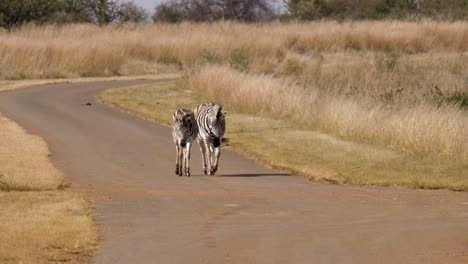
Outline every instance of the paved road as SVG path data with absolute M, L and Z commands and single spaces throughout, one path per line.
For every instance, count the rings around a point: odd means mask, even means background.
M 311 183 L 299 177 L 291 176 L 259 166 L 252 161 L 231 151 L 222 151 L 219 176 L 214 177 L 197 175 L 201 170 L 198 146 L 193 149 L 193 178 L 177 177 L 173 174 L 175 151 L 168 128 L 156 125 L 102 105 L 94 99 L 95 93 L 104 89 L 138 83 L 144 81 L 123 81 L 79 84 L 57 84 L 0 93 L 0 111 L 33 133 L 41 136 L 47 141 L 52 151 L 54 164 L 64 172 L 73 189 L 86 191 L 94 201 L 97 222 L 101 238 L 99 254 L 93 260 L 97 263 L 345 263 L 468 263 L 468 194 L 443 191 L 423 191 L 392 188 L 340 186 Z M 91 101 L 91 106 L 82 105 Z

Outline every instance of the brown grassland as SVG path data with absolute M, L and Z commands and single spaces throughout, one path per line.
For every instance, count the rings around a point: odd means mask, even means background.
M 89 203 L 79 195 L 74 193 L 58 190 L 64 183 L 63 175 L 49 162 L 47 145 L 41 138 L 29 134 L 16 124 L 0 114 L 0 212 L 0 263 L 36 263 L 67 262 L 78 263 L 84 260 L 95 251 L 97 239 Z
M 152 25 L 116 25 L 104 27 L 89 25 L 50 26 L 41 27 L 28 26 L 9 32 L 0 33 L 0 78 L 9 79 L 123 75 L 162 73 L 178 69 L 184 71 L 187 77 L 186 88 L 197 91 L 209 98 L 225 104 L 227 108 L 273 117 L 292 119 L 303 126 L 352 140 L 386 147 L 415 156 L 447 160 L 451 162 L 466 164 L 468 160 L 467 119 L 466 107 L 468 100 L 468 53 L 468 22 L 417 22 L 381 21 L 346 22 L 342 23 L 324 21 L 311 23 L 295 23 L 245 24 L 226 22 L 202 24 Z
M 253 114 L 246 114 L 241 111 L 236 110 L 228 112 L 227 127 L 228 148 L 232 147 L 237 150 L 256 159 L 264 164 L 289 171 L 315 181 L 348 184 L 394 186 L 401 186 L 417 188 L 435 189 L 439 188 L 468 191 L 468 169 L 464 166 L 427 158 L 416 157 L 386 148 L 368 144 L 358 143 L 325 133 L 302 127 L 292 120 L 275 118 Z M 208 98 L 189 90 L 182 89 L 181 82 L 168 81 L 164 83 L 152 84 L 106 90 L 97 96 L 101 101 L 154 122 L 170 125 L 172 113 L 177 108 L 188 107 L 193 109 Z
M 8 31 L 0 31 L 0 91 L 36 84 L 81 81 L 86 77 L 90 80 L 146 78 L 184 76 L 178 81 L 109 90 L 98 95 L 102 101 L 160 123 L 169 124 L 172 112 L 179 107 L 193 107 L 205 100 L 221 102 L 228 113 L 227 145 L 270 165 L 319 181 L 347 184 L 394 185 L 416 188 L 439 188 L 468 191 L 468 51 L 468 22 L 423 22 L 385 21 L 333 22 L 244 24 L 231 22 L 137 25 L 133 24 L 104 26 L 86 25 L 40 26 L 28 25 Z M 96 235 L 88 202 L 78 195 L 56 189 L 63 185 L 63 177 L 48 160 L 47 145 L 39 138 L 31 135 L 5 117 L 0 116 L 0 208 L 0 263 L 38 263 L 82 260 L 95 251 Z
M 172 99 L 176 100 L 180 96 L 221 102 L 233 115 L 229 115 L 229 131 L 232 144 L 264 161 L 312 178 L 344 183 L 398 185 L 428 188 L 468 189 L 468 112 L 468 22 L 436 22 L 427 20 L 417 22 L 387 21 L 334 22 L 245 24 L 232 22 L 141 25 L 113 25 L 102 27 L 87 25 L 46 26 L 42 27 L 28 26 L 0 34 L 0 77 L 6 80 L 30 78 L 72 78 L 76 77 L 154 74 L 182 71 L 184 76 Z M 147 87 L 130 91 L 113 100 L 102 99 L 128 109 L 161 121 L 155 115 L 157 108 L 148 98 L 161 96 Z M 399 180 L 389 180 L 389 174 L 398 174 Z M 176 101 L 168 106 L 171 111 L 177 105 Z M 355 154 L 356 148 L 365 152 Z M 362 178 L 357 175 L 374 174 Z M 373 163 L 376 158 L 384 163 Z M 117 101 L 125 101 L 126 107 Z

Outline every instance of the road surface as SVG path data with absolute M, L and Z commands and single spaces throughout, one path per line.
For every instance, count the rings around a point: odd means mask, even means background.
M 99 252 L 93 261 L 99 263 L 346 263 L 468 263 L 468 194 L 443 191 L 429 191 L 394 188 L 343 186 L 312 183 L 300 177 L 292 176 L 257 165 L 251 160 L 228 150 L 222 151 L 219 176 L 201 176 L 201 162 L 197 143 L 192 150 L 192 178 L 174 176 L 175 149 L 169 128 L 157 125 L 108 107 L 96 101 L 94 95 L 104 89 L 152 81 L 115 81 L 78 84 L 55 84 L 0 93 L 0 111 L 31 132 L 45 138 L 51 150 L 53 163 L 64 172 L 67 181 L 73 189 L 86 192 L 93 201 L 101 241 Z

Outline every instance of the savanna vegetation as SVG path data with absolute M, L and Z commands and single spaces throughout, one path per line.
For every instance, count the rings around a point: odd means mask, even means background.
M 418 22 L 384 21 L 334 22 L 245 24 L 232 22 L 141 25 L 113 25 L 102 27 L 89 25 L 51 26 L 29 26 L 0 34 L 0 66 L 3 79 L 128 75 L 183 71 L 185 77 L 180 84 L 183 89 L 194 91 L 208 99 L 222 102 L 227 109 L 243 114 L 288 121 L 290 127 L 307 131 L 318 131 L 347 141 L 374 146 L 398 153 L 405 159 L 432 161 L 428 163 L 453 168 L 452 173 L 459 180 L 465 179 L 468 160 L 468 121 L 466 104 L 468 71 L 465 66 L 468 61 L 466 50 L 468 46 L 468 22 L 437 22 L 425 20 Z M 446 176 L 445 170 L 432 167 L 433 174 L 441 178 Z M 454 189 L 463 189 L 459 181 Z M 431 189 L 438 184 L 425 186 Z
M 424 17 L 439 20 L 454 20 L 467 18 L 468 14 L 468 3 L 464 0 L 446 0 L 442 1 L 438 0 L 292 0 L 287 1 L 288 13 L 283 17 L 289 19 L 312 20 L 326 18 L 332 18 L 340 20 L 347 19 L 381 19 L 385 18 L 418 20 Z
M 143 22 L 148 16 L 145 10 L 131 2 L 121 2 L 117 0 L 20 0 L 0 0 L 0 27 L 11 29 L 28 23 L 41 24 L 55 24 L 78 23 L 93 23 L 101 25 L 116 22 L 122 23 L 125 22 Z
M 128 78 L 184 75 L 179 81 L 112 90 L 98 95 L 102 101 L 160 123 L 169 124 L 172 111 L 179 107 L 193 107 L 205 100 L 221 102 L 228 111 L 228 145 L 267 164 L 319 181 L 349 184 L 394 185 L 418 188 L 440 188 L 468 191 L 468 22 L 464 21 L 468 13 L 467 1 L 397 0 L 293 0 L 285 2 L 287 13 L 280 15 L 268 1 L 188 0 L 169 1 L 157 7 L 152 18 L 156 24 L 127 22 L 147 22 L 149 17 L 145 10 L 133 4 L 110 0 L 26 0 L 0 0 L 0 91 L 31 84 L 79 80 L 83 77 L 124 79 Z M 0 263 L 83 262 L 95 251 L 96 237 L 88 202 L 76 194 L 59 190 L 63 183 L 63 176 L 49 163 L 47 145 L 41 139 L 28 134 L 10 120 L 0 115 L 0 209 L 3 213 L 0 218 Z
M 0 114 L 0 208 L 1 212 L 0 219 L 0 263 L 41 263 L 62 262 L 79 263 L 86 260 L 95 252 L 97 239 L 89 203 L 81 196 L 75 193 L 59 190 L 64 184 L 63 175 L 51 163 L 48 157 L 49 153 L 46 143 L 40 138 L 29 134 L 16 124 Z

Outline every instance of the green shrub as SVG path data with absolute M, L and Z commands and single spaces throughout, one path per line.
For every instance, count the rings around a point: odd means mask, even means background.
M 178 7 L 165 3 L 160 5 L 156 8 L 156 9 L 155 13 L 152 18 L 154 22 L 162 22 L 173 23 L 177 23 L 183 20 L 184 19 L 184 15 L 182 11 L 177 8 Z
M 463 108 L 464 108 L 468 109 L 468 92 L 456 92 L 452 94 L 445 97 L 445 101 L 449 104 L 457 105 Z

